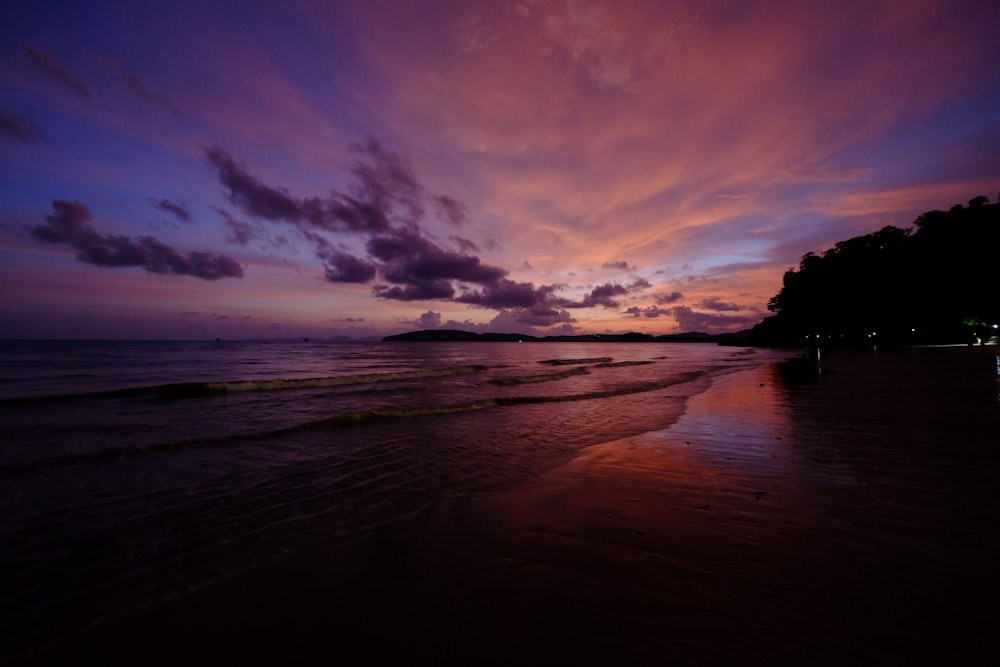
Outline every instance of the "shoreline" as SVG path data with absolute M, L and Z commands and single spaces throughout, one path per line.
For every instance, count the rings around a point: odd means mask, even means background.
M 613 660 L 620 664 L 765 664 L 891 662 L 986 664 L 992 653 L 990 607 L 999 588 L 993 565 L 999 460 L 993 441 L 1000 428 L 995 351 L 922 349 L 824 352 L 819 368 L 803 361 L 764 365 L 717 378 L 669 429 L 588 447 L 567 463 L 519 489 L 499 496 L 460 498 L 351 543 L 294 555 L 78 636 L 24 664 L 100 661 L 104 664 L 326 663 L 356 655 L 404 663 L 495 664 Z

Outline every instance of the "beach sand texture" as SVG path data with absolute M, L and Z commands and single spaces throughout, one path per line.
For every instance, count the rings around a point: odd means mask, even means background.
M 371 664 L 674 664 L 678 665 L 853 664 L 994 664 L 997 625 L 1000 413 L 997 348 L 824 351 L 822 362 L 771 364 L 723 377 L 689 402 L 685 414 L 669 429 L 587 448 L 580 456 L 514 492 L 492 497 L 462 498 L 351 543 L 293 556 L 76 637 L 28 664 Z

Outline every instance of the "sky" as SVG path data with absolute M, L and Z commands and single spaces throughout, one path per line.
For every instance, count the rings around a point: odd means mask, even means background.
M 349 0 L 7 2 L 0 9 L 0 338 L 149 338 L 374 337 L 429 327 L 537 334 L 724 332 L 749 328 L 769 314 L 765 306 L 803 254 L 891 225 L 908 228 L 920 213 L 1000 192 L 1000 3 L 974 0 L 793 1 Z

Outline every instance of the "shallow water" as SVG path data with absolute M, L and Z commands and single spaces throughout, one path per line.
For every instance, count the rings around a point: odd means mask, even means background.
M 509 491 L 563 462 L 587 445 L 663 428 L 682 414 L 687 398 L 707 388 L 713 376 L 751 367 L 788 354 L 704 345 L 640 344 L 393 343 L 351 344 L 300 341 L 247 343 L 79 342 L 4 343 L 0 357 L 0 420 L 6 437 L 0 449 L 0 595 L 5 654 L 56 639 L 70 629 L 129 614 L 136 609 L 312 545 L 347 539 L 454 497 Z

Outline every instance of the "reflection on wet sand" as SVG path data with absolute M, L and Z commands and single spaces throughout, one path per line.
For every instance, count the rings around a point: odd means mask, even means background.
M 564 641 L 587 647 L 582 653 L 650 663 L 663 659 L 682 664 L 867 663 L 975 663 L 990 655 L 991 605 L 998 590 L 995 569 L 998 463 L 994 435 L 1000 431 L 1000 411 L 995 403 L 991 361 L 956 355 L 954 350 L 835 352 L 824 357 L 824 373 L 792 363 L 726 377 L 689 402 L 687 413 L 668 430 L 590 448 L 582 456 L 528 488 L 487 503 L 484 521 L 493 527 L 489 548 L 469 551 L 530 600 L 527 624 L 558 616 Z M 531 636 L 521 621 L 507 619 L 511 636 Z

